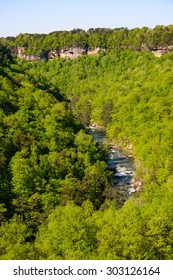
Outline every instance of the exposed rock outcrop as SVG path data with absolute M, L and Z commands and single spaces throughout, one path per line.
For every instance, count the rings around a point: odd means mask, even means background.
M 154 49 L 150 50 L 156 57 L 160 57 L 166 53 L 168 53 L 172 51 L 173 51 L 173 46 L 171 45 L 169 46 L 161 46 Z
M 16 53 L 19 58 L 24 59 L 29 61 L 34 60 L 38 60 L 46 58 L 47 59 L 51 59 L 57 57 L 68 58 L 72 59 L 77 58 L 77 57 L 87 53 L 86 49 L 85 49 L 81 47 L 72 47 L 64 49 L 58 50 L 52 50 L 48 51 L 44 54 L 42 56 L 38 56 L 25 54 L 25 51 L 23 47 L 18 47 L 14 49 L 14 53 Z
M 19 58 L 24 59 L 28 61 L 36 60 L 40 60 L 42 58 L 39 56 L 25 54 L 24 48 L 22 47 L 17 47 L 14 51 L 17 55 Z
M 16 53 L 19 58 L 24 59 L 30 61 L 35 60 L 48 59 L 52 59 L 57 57 L 74 59 L 85 54 L 91 55 L 98 54 L 98 53 L 101 49 L 102 48 L 97 48 L 93 50 L 88 50 L 84 48 L 80 47 L 71 47 L 59 50 L 50 50 L 46 52 L 41 56 L 31 55 L 26 54 L 24 48 L 20 46 L 12 50 L 14 51 L 12 52 Z
M 52 50 L 47 53 L 47 57 L 48 59 L 52 59 L 58 57 L 59 55 L 59 50 Z
M 91 55 L 95 55 L 98 54 L 100 50 L 106 51 L 107 50 L 97 47 L 96 49 L 92 50 L 88 50 L 82 47 L 78 46 L 74 47 L 70 47 L 59 50 L 49 50 L 47 51 L 42 55 L 41 56 L 26 54 L 24 48 L 20 46 L 13 49 L 13 53 L 17 54 L 18 57 L 22 59 L 29 60 L 27 61 L 46 59 L 52 59 L 57 57 L 74 59 L 85 54 Z M 160 57 L 166 53 L 171 51 L 173 50 L 173 46 L 165 47 L 161 47 L 154 49 L 146 49 L 143 45 L 143 49 L 152 52 L 156 57 Z
M 101 50 L 104 50 L 105 52 L 105 50 L 98 47 L 99 48 L 97 48 L 93 50 L 88 50 L 87 54 L 90 55 L 99 54 L 97 53 Z
M 66 58 L 67 57 L 72 59 L 77 58 L 77 57 L 87 53 L 86 49 L 85 49 L 81 47 L 71 47 L 69 48 L 60 50 L 59 56 L 63 58 Z
M 167 52 L 167 48 L 163 47 L 164 48 L 160 48 L 152 50 L 152 53 L 157 57 L 161 57 L 163 55 Z
M 137 192 L 143 191 L 142 190 L 142 183 L 141 179 L 137 178 L 132 178 L 130 182 L 130 186 L 136 189 L 134 190 Z

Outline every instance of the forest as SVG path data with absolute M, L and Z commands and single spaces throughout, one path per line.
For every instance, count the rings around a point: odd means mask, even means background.
M 165 27 L 157 26 L 153 29 L 145 28 L 130 30 L 125 28 L 112 30 L 106 29 L 91 29 L 87 32 L 78 29 L 71 31 L 54 32 L 50 34 L 21 34 L 16 37 L 0 38 L 0 200 L 0 259 L 9 260 L 35 259 L 40 260 L 103 260 L 107 259 L 124 260 L 163 260 L 173 259 L 173 76 L 173 53 L 171 49 L 173 42 L 173 25 Z M 142 181 L 142 190 L 131 195 L 121 207 L 117 204 L 117 194 L 111 186 L 111 172 L 107 169 L 106 156 L 106 147 L 97 144 L 87 132 L 89 124 L 105 129 L 107 138 L 127 154 L 131 154 L 135 161 L 135 177 Z M 105 48 L 93 56 L 85 54 L 75 59 L 64 59 L 59 57 L 52 59 L 41 59 L 37 61 L 27 61 L 16 56 L 13 49 L 19 46 L 23 46 L 28 54 L 41 55 L 49 50 L 74 46 L 74 45 L 92 49 L 98 47 Z M 150 50 L 166 46 L 170 51 L 156 58 Z
M 49 54 L 51 50 L 58 51 L 65 49 L 76 47 L 81 47 L 85 53 L 91 50 L 98 48 L 110 51 L 111 50 L 125 50 L 127 49 L 136 51 L 149 50 L 149 51 L 156 50 L 162 48 L 167 48 L 172 50 L 173 46 L 173 25 L 164 26 L 162 25 L 158 25 L 152 29 L 147 27 L 130 29 L 124 27 L 120 28 L 111 29 L 107 28 L 91 28 L 87 31 L 80 29 L 74 29 L 70 31 L 55 31 L 51 33 L 47 34 L 30 34 L 26 33 L 13 37 L 0 38 L 1 43 L 6 47 L 10 48 L 11 51 L 14 55 L 17 51 L 18 47 L 22 47 L 25 54 L 30 55 L 38 56 L 42 58 L 49 58 Z

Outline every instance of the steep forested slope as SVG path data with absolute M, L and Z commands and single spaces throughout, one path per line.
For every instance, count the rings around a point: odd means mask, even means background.
M 13 217 L 18 213 L 21 222 L 28 226 L 28 238 L 32 239 L 38 229 L 39 224 L 45 221 L 46 217 L 55 206 L 60 205 L 64 205 L 71 200 L 77 205 L 81 205 L 84 201 L 88 199 L 93 202 L 94 207 L 99 208 L 104 200 L 104 191 L 107 184 L 107 176 L 106 165 L 101 154 L 90 136 L 89 136 L 82 130 L 82 126 L 77 122 L 69 109 L 66 101 L 58 101 L 60 94 L 53 90 L 47 85 L 47 90 L 43 90 L 32 84 L 25 74 L 26 68 L 31 68 L 27 64 L 22 66 L 12 63 L 1 68 L 1 175 L 1 189 L 0 193 L 1 207 L 1 222 Z M 3 252 L 7 246 L 1 242 L 2 247 L 1 254 L 5 256 Z
M 35 71 L 33 67 L 27 74 L 38 84 L 42 87 L 46 79 L 54 87 L 58 84 L 60 92 L 66 94 L 67 98 L 71 101 L 70 105 L 77 118 L 82 124 L 86 126 L 92 123 L 105 127 L 110 138 L 117 143 L 125 148 L 132 143 L 134 156 L 141 162 L 145 163 L 145 170 L 149 180 L 152 179 L 160 183 L 165 181 L 168 176 L 172 173 L 172 76 L 172 54 L 162 56 L 161 58 L 156 58 L 151 54 L 146 52 L 136 53 L 129 51 L 121 51 L 118 53 L 101 54 L 93 57 L 85 56 L 73 61 L 52 60 L 46 63 L 35 64 Z M 46 74 L 43 72 L 46 68 Z
M 0 66 L 1 91 L 0 98 L 1 105 L 0 118 L 1 140 L 0 144 L 1 152 L 0 160 L 1 164 L 0 211 L 1 224 L 0 231 L 0 251 L 1 259 L 172 259 L 173 255 L 173 185 L 172 117 L 172 63 L 173 57 L 171 53 L 158 58 L 151 53 L 145 51 L 137 52 L 130 50 L 116 49 L 93 56 L 84 55 L 74 60 L 59 59 L 28 62 L 17 59 L 12 61 L 10 56 L 4 56 L 7 51 L 3 48 L 1 52 L 4 59 Z M 117 209 L 113 193 L 109 186 L 109 175 L 102 151 L 85 132 L 83 128 L 93 124 L 104 127 L 111 141 L 134 156 L 136 164 L 136 176 L 142 180 L 143 191 L 131 196 L 121 209 Z

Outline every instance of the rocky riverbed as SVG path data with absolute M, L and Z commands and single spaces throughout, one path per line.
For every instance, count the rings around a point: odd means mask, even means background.
M 131 194 L 141 190 L 141 183 L 139 179 L 134 178 L 135 165 L 134 162 L 133 158 L 127 156 L 116 147 L 110 145 L 108 146 L 110 146 L 108 150 L 107 162 L 108 166 L 107 167 L 112 173 L 112 186 L 118 193 L 121 197 L 121 199 L 125 201 Z M 106 141 L 105 132 L 102 128 L 94 127 L 90 126 L 88 130 L 88 134 L 91 135 L 98 144 L 104 144 Z

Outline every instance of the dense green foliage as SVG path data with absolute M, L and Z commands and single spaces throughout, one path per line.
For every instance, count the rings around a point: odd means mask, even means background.
M 3 58 L 0 64 L 0 81 L 1 85 L 0 100 L 0 162 L 1 166 L 0 181 L 0 259 L 173 259 L 173 168 L 173 127 L 172 102 L 173 84 L 172 76 L 173 66 L 173 57 L 171 53 L 157 58 L 147 51 L 135 52 L 131 50 L 116 49 L 93 56 L 84 55 L 74 60 L 56 59 L 30 62 L 12 59 L 5 47 L 0 47 L 0 54 Z M 136 176 L 142 180 L 143 192 L 132 195 L 125 203 L 121 209 L 117 208 L 115 196 L 109 185 L 109 176 L 102 151 L 86 133 L 84 128 L 93 123 L 105 128 L 109 139 L 128 153 L 132 153 L 136 162 Z M 111 36 L 112 33 L 126 30 L 90 30 L 89 34 L 93 36 L 96 43 L 97 34 Z M 87 34 L 79 30 L 67 34 L 83 35 Z M 160 38 L 157 45 L 163 45 Z M 171 26 L 164 29 L 171 31 Z M 144 30 L 149 33 L 149 29 Z
M 152 50 L 173 45 L 173 25 L 165 26 L 161 25 L 157 25 L 154 29 L 147 28 L 147 27 L 131 29 L 125 28 L 118 28 L 114 29 L 104 28 L 98 28 L 94 29 L 92 28 L 87 31 L 80 29 L 75 29 L 71 31 L 56 31 L 49 34 L 20 34 L 16 37 L 1 38 L 2 43 L 9 48 L 15 52 L 17 47 L 23 47 L 26 54 L 30 55 L 34 55 L 42 57 L 46 57 L 50 50 L 57 50 L 65 49 L 71 47 L 82 47 L 85 51 L 92 50 L 98 48 L 109 50 L 116 49 L 120 49 L 145 50 Z

